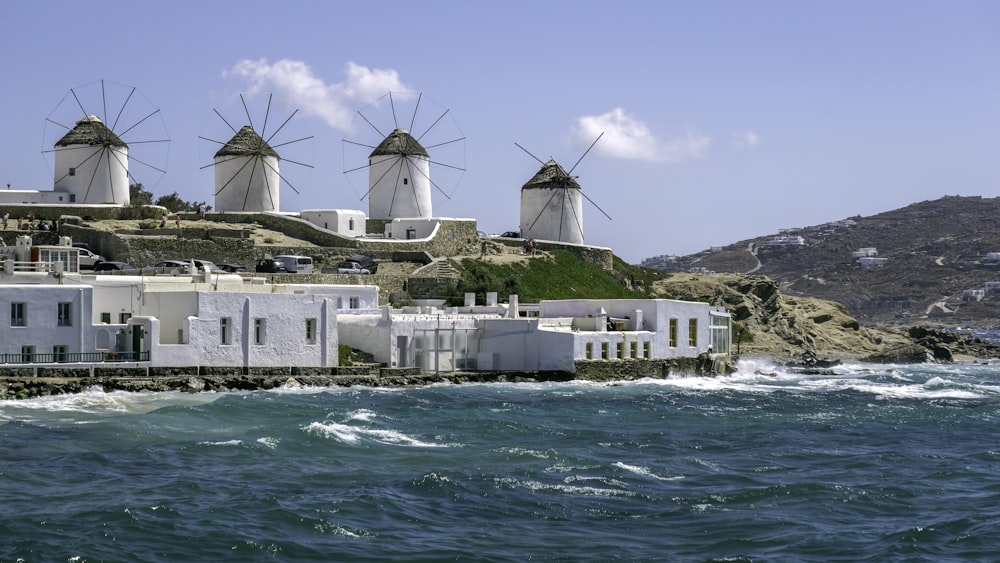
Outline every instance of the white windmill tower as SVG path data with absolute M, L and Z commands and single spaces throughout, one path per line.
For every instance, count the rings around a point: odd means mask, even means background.
M 427 151 L 407 130 L 396 128 L 369 154 L 369 218 L 376 219 L 417 218 L 428 218 L 433 217 L 430 174 L 430 157 Z
M 583 191 L 572 172 L 602 136 L 599 136 L 568 172 L 553 159 L 543 162 L 518 144 L 515 144 L 542 164 L 541 168 L 521 189 L 520 212 L 520 235 L 525 238 L 579 244 L 584 243 L 583 216 L 583 200 L 586 199 L 610 220 L 610 216 L 594 203 Z
M 351 183 L 351 173 L 367 170 L 364 196 L 369 198 L 368 218 L 379 220 L 418 218 L 430 218 L 434 217 L 433 200 L 436 191 L 450 200 L 450 193 L 441 187 L 442 183 L 450 185 L 452 192 L 464 170 L 464 137 L 446 109 L 437 115 L 429 99 L 420 94 L 389 92 L 359 112 L 344 136 L 344 153 L 345 173 Z M 400 126 L 396 114 L 412 111 L 409 127 Z
M 280 185 L 282 181 L 295 192 L 300 193 L 280 171 L 280 161 L 283 160 L 312 169 L 311 165 L 281 157 L 274 147 L 312 139 L 309 136 L 272 146 L 270 142 L 296 114 L 297 109 L 266 139 L 255 130 L 246 102 L 241 93 L 240 97 L 249 123 L 236 130 L 216 109 L 215 112 L 235 135 L 225 143 L 205 137 L 201 139 L 222 145 L 214 155 L 212 163 L 201 168 L 214 167 L 214 189 L 215 201 L 213 209 L 220 212 L 234 211 L 255 212 L 280 211 Z M 261 131 L 266 131 L 271 102 L 269 97 Z
M 70 193 L 70 202 L 81 204 L 100 204 L 105 203 L 128 205 L 130 201 L 128 175 L 128 146 L 95 115 L 90 115 L 79 120 L 73 128 L 55 143 L 55 161 L 54 190 Z
M 135 88 L 102 81 L 71 89 L 46 120 L 43 154 L 53 155 L 54 191 L 69 194 L 69 203 L 130 205 L 130 184 L 139 184 L 129 164 L 142 164 L 142 170 L 162 175 L 166 164 L 169 143 L 162 120 L 150 119 L 160 114 Z M 138 151 L 130 150 L 129 143 L 142 148 Z M 76 123 L 72 128 L 64 123 Z

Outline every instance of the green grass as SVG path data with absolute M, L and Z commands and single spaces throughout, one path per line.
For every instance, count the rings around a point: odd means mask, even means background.
M 551 252 L 553 259 L 536 258 L 523 263 L 503 265 L 471 260 L 463 261 L 462 281 L 457 289 L 457 295 L 450 297 L 451 304 L 458 305 L 463 302 L 462 295 L 466 292 L 476 292 L 478 302 L 482 302 L 487 292 L 496 292 L 502 297 L 517 293 L 521 302 L 532 303 L 541 300 L 567 299 L 634 298 L 649 297 L 648 290 L 654 280 L 666 277 L 664 273 L 629 265 L 616 258 L 613 273 L 586 263 L 572 253 L 557 250 Z

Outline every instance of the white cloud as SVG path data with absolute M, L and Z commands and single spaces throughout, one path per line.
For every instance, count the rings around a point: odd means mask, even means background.
M 594 150 L 614 158 L 660 162 L 677 162 L 703 157 L 711 143 L 711 138 L 689 131 L 685 136 L 666 141 L 658 139 L 645 124 L 626 112 L 621 108 L 615 108 L 606 114 L 579 117 L 574 133 L 581 142 L 591 143 L 603 132 L 603 136 Z
M 334 84 L 327 84 L 313 73 L 305 62 L 283 59 L 270 64 L 267 59 L 250 60 L 245 58 L 230 69 L 223 72 L 223 76 L 236 76 L 244 79 L 248 86 L 247 94 L 251 96 L 263 92 L 272 93 L 298 108 L 303 113 L 321 118 L 332 127 L 343 130 L 349 127 L 357 106 L 368 103 L 389 91 L 406 91 L 412 89 L 400 80 L 397 71 L 390 69 L 373 69 L 350 62 L 345 65 L 345 81 Z
M 761 141 L 759 135 L 752 131 L 733 133 L 733 141 L 736 147 L 741 148 L 748 148 L 757 146 Z

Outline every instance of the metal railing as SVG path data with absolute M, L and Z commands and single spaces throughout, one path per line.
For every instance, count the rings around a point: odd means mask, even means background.
M 128 352 L 96 352 L 74 353 L 42 353 L 26 354 L 22 353 L 0 354 L 0 364 L 34 364 L 65 363 L 97 363 L 120 362 L 142 362 L 149 361 L 149 351 L 135 352 Z

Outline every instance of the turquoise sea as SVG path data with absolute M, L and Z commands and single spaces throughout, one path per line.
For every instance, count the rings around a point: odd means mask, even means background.
M 181 561 L 893 561 L 996 560 L 1000 555 L 1000 365 L 844 365 L 827 374 L 802 374 L 762 363 L 742 362 L 738 373 L 726 377 L 647 380 L 610 384 L 588 383 L 443 385 L 408 389 L 338 388 L 214 394 L 88 392 L 0 404 L 0 562 Z

